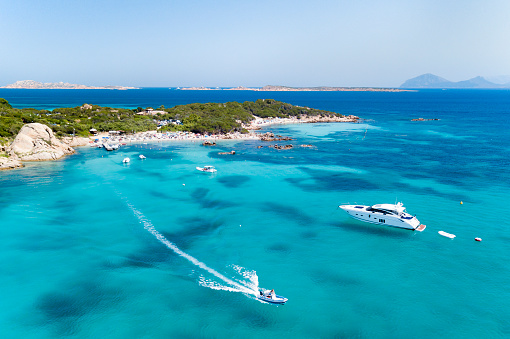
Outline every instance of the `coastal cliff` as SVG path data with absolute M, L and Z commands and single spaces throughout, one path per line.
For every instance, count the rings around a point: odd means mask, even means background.
M 65 155 L 74 153 L 75 152 L 73 148 L 67 144 L 63 143 L 55 137 L 52 130 L 47 126 L 40 123 L 31 123 L 23 126 L 11 145 L 8 147 L 7 152 L 11 158 L 23 161 L 36 161 L 55 160 L 60 158 Z

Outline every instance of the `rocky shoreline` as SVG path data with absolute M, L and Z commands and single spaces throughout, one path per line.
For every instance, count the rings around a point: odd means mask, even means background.
M 329 116 L 310 116 L 302 115 L 297 117 L 281 118 L 263 118 L 255 117 L 249 124 L 242 126 L 248 130 L 254 130 L 259 129 L 264 126 L 275 124 L 288 124 L 311 123 L 319 123 L 342 122 L 358 122 L 360 118 L 354 115 L 342 116 L 331 115 Z
M 0 155 L 0 170 L 5 170 L 23 167 L 23 161 L 41 161 L 56 160 L 76 152 L 73 147 L 85 146 L 93 144 L 95 139 L 100 139 L 107 134 L 105 133 L 87 138 L 79 137 L 65 137 L 61 139 L 56 138 L 51 128 L 43 124 L 37 123 L 30 123 L 23 126 L 11 145 L 4 148 L 6 156 Z M 256 139 L 266 141 L 292 140 L 292 138 L 277 136 L 269 132 L 263 134 L 254 132 L 264 126 L 276 124 L 315 123 L 336 122 L 358 122 L 359 117 L 352 115 L 348 116 L 305 116 L 285 118 L 273 118 L 263 119 L 257 117 L 244 127 L 250 132 L 245 134 L 239 133 L 233 133 L 214 135 L 201 135 L 189 132 L 176 132 L 172 138 L 156 131 L 148 132 L 141 132 L 131 136 L 123 137 L 116 137 L 109 139 L 116 142 L 160 141 L 169 140 L 185 140 L 189 141 L 206 140 L 208 144 L 214 144 L 214 140 L 252 140 Z M 273 145 L 278 149 L 288 149 L 293 146 L 283 146 Z
M 72 147 L 87 145 L 89 142 L 89 138 L 64 138 L 60 140 L 54 136 L 52 129 L 43 124 L 37 123 L 30 123 L 23 126 L 14 140 L 5 150 L 7 157 L 0 155 L 0 170 L 7 169 L 11 169 L 23 167 L 22 161 L 39 161 L 56 160 L 66 155 L 74 154 L 75 150 Z

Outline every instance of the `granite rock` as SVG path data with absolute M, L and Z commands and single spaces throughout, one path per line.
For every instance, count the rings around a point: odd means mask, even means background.
M 54 136 L 53 132 L 48 126 L 38 123 L 31 123 L 23 126 L 13 142 L 7 150 L 9 155 L 13 158 L 17 158 L 23 161 L 36 161 L 55 160 L 60 158 L 65 155 L 72 154 L 75 152 L 73 148 L 67 144 L 63 143 Z

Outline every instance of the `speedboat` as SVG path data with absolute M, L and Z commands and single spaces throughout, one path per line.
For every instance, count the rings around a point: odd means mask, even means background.
M 262 301 L 274 304 L 286 304 L 284 303 L 288 301 L 288 299 L 279 295 L 273 294 L 272 296 L 271 291 L 267 290 L 263 291 L 264 290 L 259 290 L 259 294 L 256 298 Z
M 130 158 L 127 157 L 123 159 L 123 163 L 129 163 L 130 162 Z
M 143 155 L 139 155 L 139 158 L 143 160 L 144 159 L 145 159 L 147 158 Z
M 206 166 L 202 167 L 204 168 L 200 167 L 196 167 L 197 170 L 205 172 L 209 172 L 212 173 L 218 171 L 213 167 L 215 166 L 208 166 L 210 165 Z
M 420 231 L 423 231 L 426 226 L 421 224 L 417 218 L 407 213 L 405 208 L 401 202 L 394 204 L 378 204 L 370 206 L 360 205 L 340 205 L 339 207 L 348 213 L 351 218 L 361 221 L 375 224 Z

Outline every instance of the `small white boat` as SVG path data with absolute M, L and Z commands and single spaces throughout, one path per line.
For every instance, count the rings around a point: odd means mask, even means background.
M 274 294 L 274 291 L 267 290 L 263 291 L 264 290 L 259 290 L 259 294 L 256 298 L 262 301 L 274 304 L 283 304 L 288 301 L 288 299 L 279 295 Z
M 144 159 L 145 159 L 147 158 L 143 155 L 139 155 L 139 158 L 143 160 Z
M 207 165 L 209 166 L 200 167 L 196 167 L 196 169 L 200 171 L 205 172 L 213 173 L 217 171 L 214 167 L 215 166 L 211 166 Z
M 127 157 L 123 159 L 123 163 L 129 163 L 130 161 L 131 160 Z
M 413 230 L 422 231 L 424 230 L 426 226 L 421 224 L 417 218 L 407 213 L 405 208 L 401 202 L 394 204 L 377 204 L 372 206 L 358 205 L 341 205 L 340 208 L 347 212 L 349 216 L 357 220 L 374 224 L 382 225 Z

